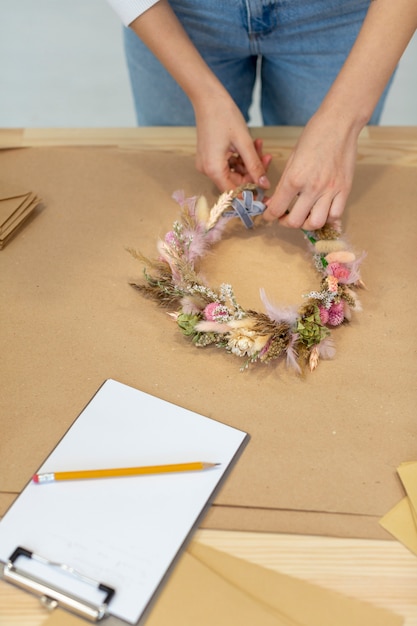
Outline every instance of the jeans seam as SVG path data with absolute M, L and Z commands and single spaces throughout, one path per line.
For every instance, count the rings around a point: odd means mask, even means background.
M 247 29 L 249 44 L 251 54 L 257 56 L 260 54 L 258 42 L 258 35 L 253 31 L 252 26 L 252 15 L 250 7 L 250 0 L 245 0 L 246 14 L 247 25 Z

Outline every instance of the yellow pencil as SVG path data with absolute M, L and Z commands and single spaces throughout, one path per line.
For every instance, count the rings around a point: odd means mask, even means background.
M 196 471 L 207 469 L 221 464 L 218 463 L 192 462 L 187 463 L 182 463 L 162 465 L 105 469 L 51 472 L 35 474 L 33 477 L 33 481 L 38 484 L 61 481 L 100 478 L 123 477 L 141 475 L 166 473 Z

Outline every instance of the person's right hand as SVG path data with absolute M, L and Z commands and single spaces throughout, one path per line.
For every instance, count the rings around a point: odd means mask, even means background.
M 263 143 L 261 139 L 253 140 L 241 113 L 230 97 L 216 97 L 208 102 L 204 102 L 195 108 L 197 132 L 197 145 L 196 166 L 198 170 L 208 176 L 216 185 L 220 191 L 226 191 L 248 182 L 254 183 L 265 190 L 271 186 L 266 174 L 272 159 L 271 154 L 263 154 Z
M 167 69 L 189 98 L 195 111 L 197 131 L 197 152 L 196 163 L 197 169 L 208 176 L 221 191 L 230 190 L 249 181 L 267 190 L 270 186 L 266 174 L 271 159 L 271 155 L 263 155 L 262 141 L 252 139 L 243 116 L 230 95 L 202 58 L 180 23 L 167 0 L 160 0 L 129 25 Z

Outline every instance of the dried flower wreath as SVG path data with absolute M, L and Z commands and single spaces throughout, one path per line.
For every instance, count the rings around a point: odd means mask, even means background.
M 352 310 L 362 310 L 354 288 L 364 286 L 360 277 L 359 267 L 365 255 L 357 257 L 343 238 L 339 227 L 328 224 L 316 231 L 303 231 L 313 258 L 314 265 L 321 277 L 320 288 L 304 295 L 305 301 L 300 307 L 278 307 L 268 301 L 264 289 L 259 290 L 266 313 L 243 309 L 238 303 L 231 285 L 223 283 L 217 290 L 208 286 L 199 274 L 195 265 L 221 237 L 228 219 L 238 215 L 247 228 L 253 227 L 253 217 L 263 212 L 262 193 L 252 184 L 223 194 L 210 210 L 205 197 L 185 198 L 181 191 L 172 195 L 181 207 L 180 217 L 158 245 L 159 259 L 150 260 L 134 250 L 128 250 L 144 264 L 145 283 L 130 283 L 139 291 L 164 306 L 175 308 L 175 313 L 170 313 L 183 334 L 191 339 L 194 345 L 200 347 L 213 345 L 245 359 L 242 371 L 255 361 L 266 363 L 284 357 L 289 366 L 300 372 L 308 365 L 311 370 L 315 370 L 320 358 L 333 358 L 335 351 L 329 329 L 350 320 Z

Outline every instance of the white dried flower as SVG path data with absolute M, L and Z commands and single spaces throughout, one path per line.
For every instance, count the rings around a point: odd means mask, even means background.
M 264 348 L 269 339 L 269 335 L 260 335 L 251 329 L 252 323 L 247 324 L 247 320 L 235 320 L 228 323 L 231 329 L 228 335 L 228 349 L 234 354 L 238 356 L 246 356 L 253 357 Z

